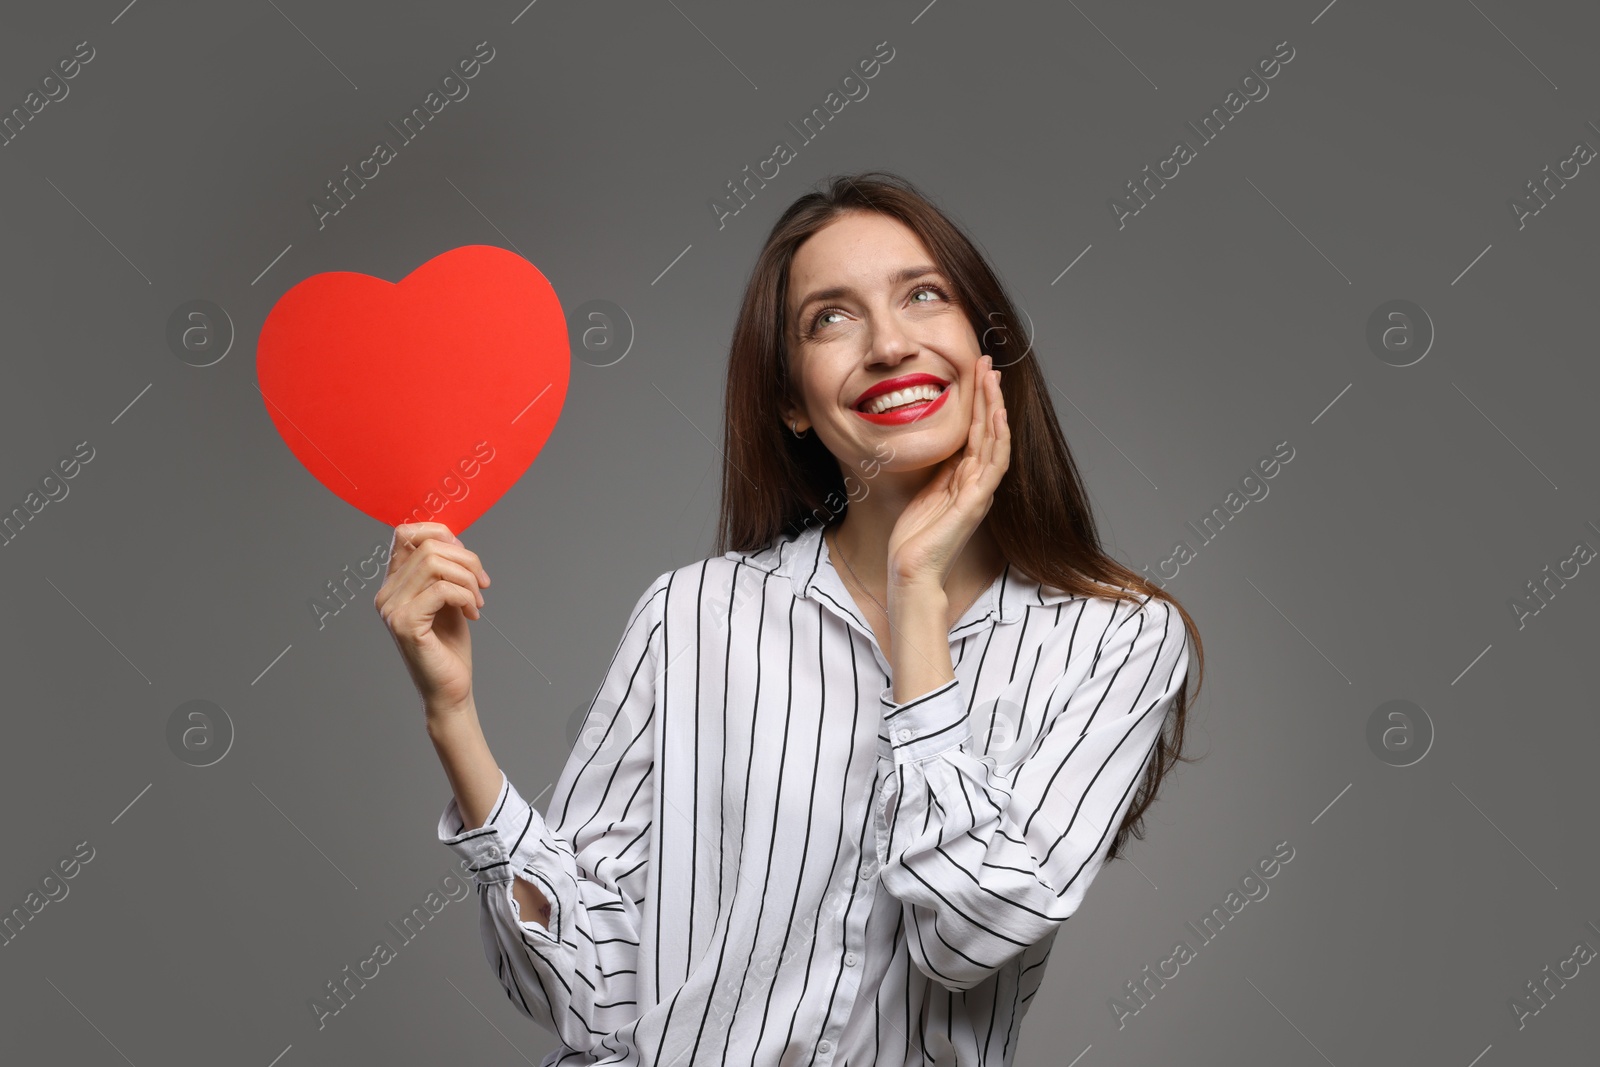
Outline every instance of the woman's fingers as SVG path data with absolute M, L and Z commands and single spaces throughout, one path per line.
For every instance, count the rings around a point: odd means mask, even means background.
M 991 377 L 992 357 L 985 355 L 981 356 L 976 370 L 972 421 L 969 427 L 968 454 L 976 458 L 981 457 L 984 437 L 987 433 L 987 422 L 989 407 L 989 382 Z
M 436 551 L 460 562 L 479 575 L 481 586 L 490 585 L 489 577 L 478 556 L 466 548 L 443 523 L 430 523 L 402 524 L 396 527 L 391 549 L 387 574 L 393 575 L 415 554 L 426 547 L 430 551 Z
M 473 610 L 468 617 L 477 618 L 476 609 L 484 601 L 479 587 L 488 585 L 488 576 L 476 554 L 455 543 L 448 544 L 434 537 L 425 539 L 397 566 L 391 556 L 391 571 L 374 599 L 375 607 L 383 614 L 386 608 L 395 609 L 413 598 L 427 584 L 442 579 L 456 583 L 470 596 Z
M 419 551 L 419 566 L 421 558 L 436 558 L 449 560 L 461 566 L 471 575 L 471 588 L 486 587 L 489 583 L 488 575 L 477 555 L 459 544 L 447 544 L 437 541 L 431 541 L 425 549 Z
M 456 583 L 470 594 L 475 605 L 482 604 L 484 598 L 479 589 L 477 575 L 462 563 L 439 554 L 431 554 L 425 564 L 420 563 L 416 570 L 401 584 L 401 591 L 417 591 L 431 582 L 443 579 Z
M 398 623 L 401 629 L 412 628 L 410 635 L 414 640 L 434 627 L 437 614 L 446 605 L 458 606 L 468 618 L 478 618 L 478 609 L 475 603 L 475 593 L 456 582 L 441 578 L 427 583 L 400 604 L 396 616 L 403 622 Z
M 391 545 L 390 558 L 388 573 L 393 574 L 414 553 L 431 541 L 441 548 L 456 547 L 462 550 L 461 559 L 482 574 L 484 586 L 488 584 L 488 577 L 476 555 L 466 550 L 464 545 L 445 524 L 433 522 L 402 524 L 396 526 Z
M 975 450 L 978 466 L 977 476 L 979 481 L 983 480 L 992 457 L 994 394 L 997 373 L 992 366 L 992 356 L 990 367 L 984 371 L 982 392 L 984 400 L 983 420 L 979 430 L 980 435 L 978 446 Z
M 968 453 L 974 460 L 980 474 L 991 461 L 994 433 L 995 413 L 1003 403 L 998 386 L 999 371 L 993 368 L 992 356 L 985 355 L 980 360 L 973 409 L 973 417 L 969 432 Z
M 992 401 L 988 413 L 988 431 L 986 435 L 987 453 L 985 457 L 986 467 L 992 467 L 998 462 L 1002 464 L 1000 469 L 1003 473 L 1003 456 L 1008 454 L 1009 436 L 1005 422 L 1001 416 L 1004 411 L 1004 400 L 1000 382 L 1001 371 L 996 370 L 992 378 Z
M 990 366 L 982 371 L 982 411 L 980 417 L 979 402 L 975 399 L 973 432 L 977 441 L 969 448 L 974 462 L 969 466 L 964 488 L 970 487 L 969 498 L 980 513 L 987 513 L 992 503 L 993 494 L 1009 463 L 1010 440 L 1009 427 L 999 415 L 1004 409 L 1004 401 L 999 382 L 1000 371 L 992 369 L 992 357 L 984 357 L 990 360 Z
M 445 543 L 459 544 L 452 531 L 442 523 L 425 522 L 421 523 L 403 523 L 395 526 L 391 546 L 388 573 L 393 574 L 427 539 L 437 539 Z
M 992 472 L 993 483 L 989 487 L 991 492 L 1000 484 L 1000 480 L 1011 465 L 1011 424 L 1005 418 L 1005 394 L 1000 393 L 1000 374 L 995 373 L 995 413 L 989 440 L 989 463 L 986 468 Z

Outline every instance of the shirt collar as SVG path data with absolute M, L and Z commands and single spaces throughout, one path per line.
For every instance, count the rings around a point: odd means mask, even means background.
M 858 612 L 839 572 L 834 567 L 820 526 L 809 524 L 797 534 L 784 533 L 762 548 L 754 551 L 728 551 L 725 556 L 777 576 L 789 578 L 796 598 L 826 601 L 854 619 L 865 632 L 871 629 Z M 1008 563 L 998 578 L 977 598 L 950 632 L 951 638 L 961 638 L 992 619 L 1008 624 L 1022 620 L 1027 608 L 1054 604 L 1074 599 L 1073 595 L 1046 587 L 1026 576 Z

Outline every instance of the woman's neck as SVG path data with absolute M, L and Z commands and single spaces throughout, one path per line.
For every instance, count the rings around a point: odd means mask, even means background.
M 900 513 L 860 506 L 869 498 L 850 504 L 845 517 L 827 529 L 831 537 L 830 550 L 842 556 L 840 570 L 851 585 L 859 583 L 879 605 L 886 606 L 888 601 L 888 542 Z M 957 557 L 944 583 L 945 593 L 952 609 L 969 604 L 994 581 L 1005 564 L 1005 560 L 986 523 L 981 523 Z

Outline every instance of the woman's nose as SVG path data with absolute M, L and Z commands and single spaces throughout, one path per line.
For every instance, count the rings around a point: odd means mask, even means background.
M 870 328 L 870 342 L 872 354 L 880 359 L 897 361 L 916 351 L 919 345 L 905 325 L 892 316 L 874 318 Z

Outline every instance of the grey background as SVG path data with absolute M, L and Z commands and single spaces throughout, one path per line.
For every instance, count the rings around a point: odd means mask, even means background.
M 627 358 L 602 370 L 576 358 L 562 421 L 535 466 L 465 537 L 495 577 L 475 639 L 476 692 L 494 754 L 529 797 L 565 762 L 570 712 L 593 693 L 633 601 L 654 575 L 709 555 L 718 499 L 723 368 L 736 303 L 765 231 L 784 206 L 828 174 L 885 166 L 917 181 L 978 238 L 1026 311 L 1113 554 L 1152 571 L 1180 537 L 1198 550 L 1169 586 L 1200 623 L 1208 664 L 1190 749 L 1125 862 L 1107 868 L 1059 939 L 1021 1038 L 1017 1064 L 1534 1064 L 1593 1054 L 1600 982 L 1591 964 L 1520 1030 L 1507 1002 L 1584 940 L 1600 948 L 1594 820 L 1596 569 L 1591 563 L 1520 629 L 1509 602 L 1581 540 L 1600 548 L 1594 437 L 1594 242 L 1600 199 L 1592 163 L 1520 230 L 1507 202 L 1581 140 L 1600 147 L 1593 7 L 1545 2 L 1114 4 L 738 3 L 178 3 L 6 4 L 0 16 L 0 109 L 9 111 L 82 39 L 97 55 L 0 155 L 5 203 L 0 505 L 9 511 L 82 439 L 97 455 L 0 555 L 6 696 L 0 801 L 7 813 L 0 904 L 8 912 L 81 839 L 96 855 L 0 955 L 0 1061 L 97 1064 L 537 1063 L 555 1041 L 513 1010 L 481 955 L 474 902 L 452 904 L 321 1031 L 306 1004 L 436 883 L 452 860 L 432 835 L 448 793 L 406 672 L 368 599 L 317 627 L 306 601 L 390 532 L 318 485 L 276 436 L 255 386 L 253 338 L 277 296 L 314 272 L 349 269 L 396 280 L 441 251 L 471 242 L 511 246 L 540 266 L 568 309 L 602 298 L 626 308 L 637 334 Z M 319 232 L 307 203 L 484 39 L 497 56 L 412 144 Z M 1297 54 L 1212 144 L 1120 231 L 1106 204 L 1285 39 Z M 896 56 L 749 206 L 719 231 L 707 203 L 885 39 Z M 1120 1030 L 1109 1004 L 1281 840 L 1296 850 L 1270 887 Z M 1367 317 L 1391 298 L 1426 308 L 1438 336 L 1420 363 L 1394 368 L 1366 346 Z M 194 298 L 225 307 L 238 335 L 225 359 L 197 369 L 167 347 L 167 317 Z M 223 760 L 197 769 L 168 750 L 168 716 L 195 698 L 223 706 L 237 734 Z M 1422 706 L 1436 734 L 1420 763 L 1395 768 L 1367 746 L 1368 717 L 1396 698 Z M 1296 456 L 1209 545 L 1188 530 L 1283 440 Z

